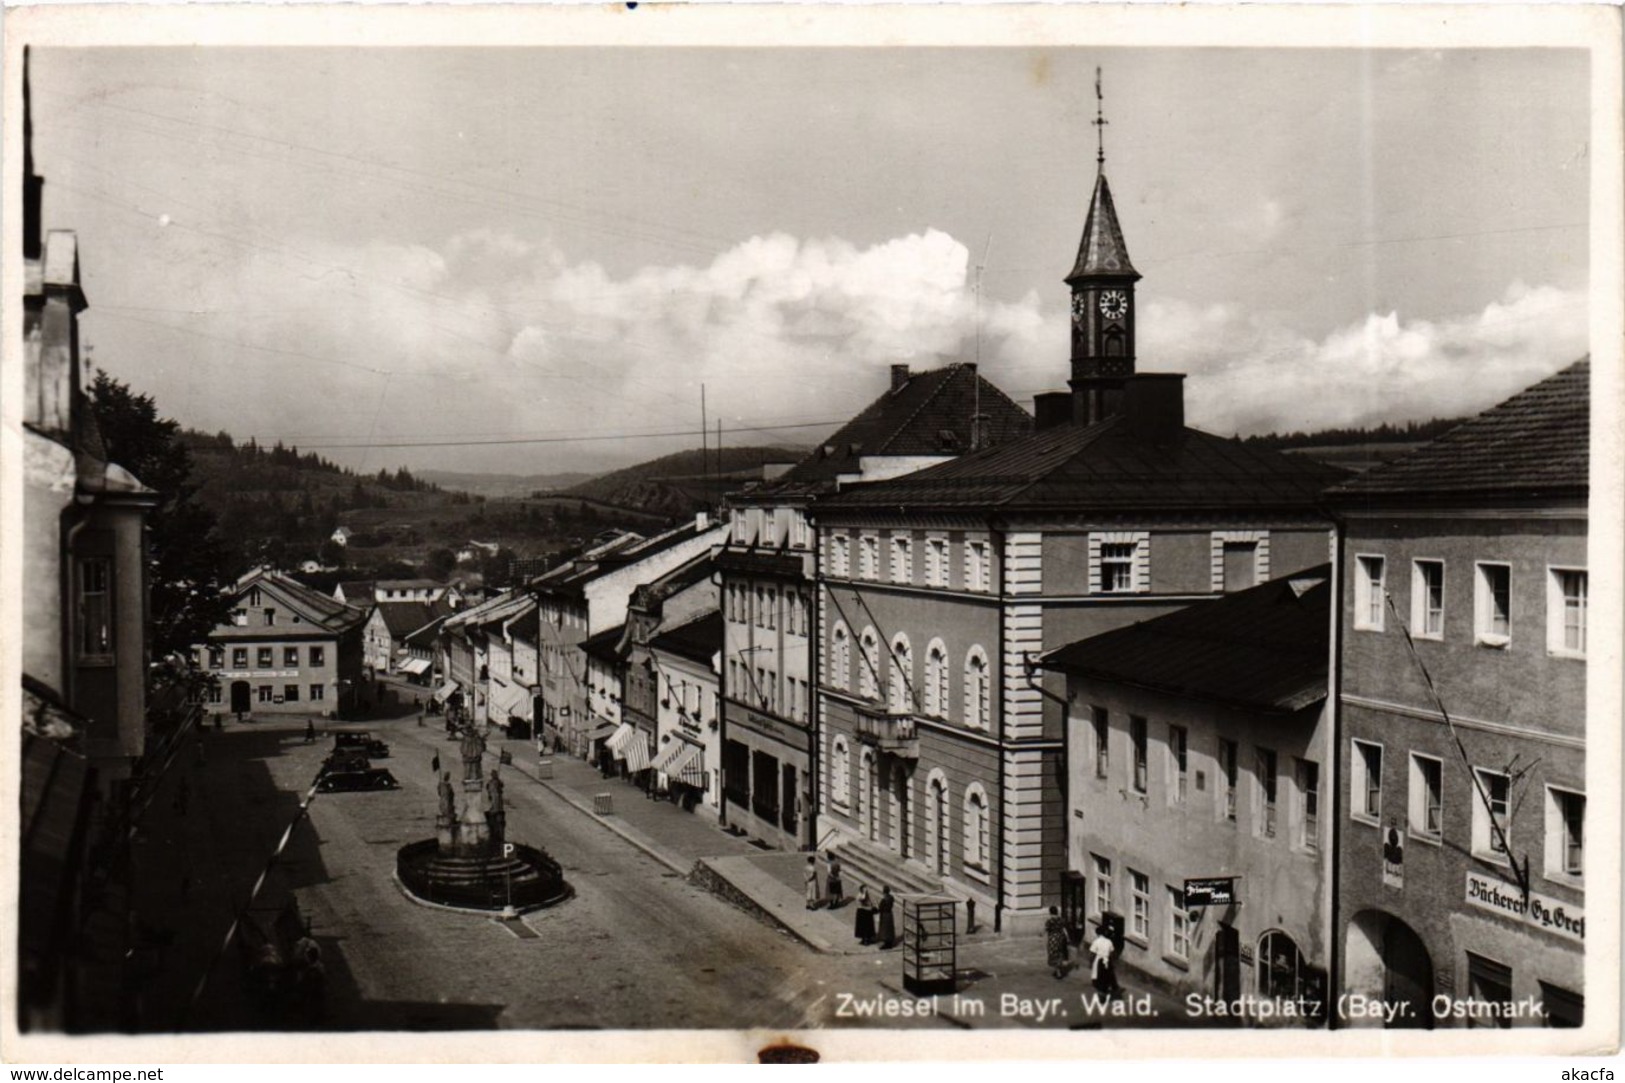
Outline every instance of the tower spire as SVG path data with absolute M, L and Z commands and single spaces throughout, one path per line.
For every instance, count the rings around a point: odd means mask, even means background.
M 1097 118 L 1091 123 L 1097 128 L 1097 171 L 1103 171 L 1105 157 L 1103 140 L 1104 128 L 1109 122 L 1104 118 L 1103 107 L 1102 71 L 1098 65 L 1096 69 L 1095 89 L 1097 100 Z

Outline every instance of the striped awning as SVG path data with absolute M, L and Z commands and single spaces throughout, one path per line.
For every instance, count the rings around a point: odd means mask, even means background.
M 683 751 L 667 769 L 668 775 L 698 789 L 705 789 L 705 775 L 703 763 L 703 750 L 701 746 L 684 742 Z
M 432 699 L 436 702 L 444 701 L 459 690 L 456 682 L 452 680 L 448 680 L 438 689 L 434 693 Z
M 689 744 L 673 738 L 660 752 L 651 763 L 651 767 L 660 771 L 667 771 L 671 765 Z
M 606 742 L 606 746 L 617 758 L 626 759 L 625 746 L 632 737 L 636 735 L 636 731 L 630 723 L 623 722 L 619 724 L 615 730 Z
M 650 758 L 648 752 L 648 742 L 643 732 L 631 727 L 627 739 L 616 748 L 616 755 L 625 760 L 628 771 L 633 773 L 645 770 L 650 766 Z
M 431 665 L 430 660 L 419 658 L 411 658 L 400 663 L 398 668 L 400 672 L 414 676 L 419 675 L 427 671 Z
M 609 721 L 600 721 L 589 733 L 589 739 L 594 740 L 598 740 L 609 736 L 615 733 L 618 728 L 617 724 Z

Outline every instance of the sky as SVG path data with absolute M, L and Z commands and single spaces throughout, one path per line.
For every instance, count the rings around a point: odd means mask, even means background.
M 1103 71 L 1106 167 L 1138 283 L 1138 369 L 1185 373 L 1188 422 L 1227 435 L 1455 416 L 1484 409 L 1587 352 L 1589 69 L 1582 50 L 1479 50 L 1012 48 L 203 48 L 35 49 L 32 61 L 36 169 L 45 177 L 45 224 L 78 231 L 92 360 L 187 426 L 315 449 L 347 466 L 529 473 L 604 469 L 698 444 L 702 402 L 727 444 L 811 444 L 885 390 L 889 366 L 970 361 L 1019 402 L 1064 385 L 1068 369 L 1067 286 L 1096 170 L 1095 69 Z

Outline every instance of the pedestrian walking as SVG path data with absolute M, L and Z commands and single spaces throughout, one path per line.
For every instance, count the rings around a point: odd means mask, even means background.
M 1065 922 L 1060 915 L 1058 907 L 1051 906 L 1045 928 L 1047 963 L 1056 979 L 1064 978 L 1067 966 L 1069 944 Z
M 1113 958 L 1115 951 L 1115 946 L 1103 925 L 1098 927 L 1097 935 L 1090 945 L 1089 951 L 1093 957 L 1092 968 L 1092 980 L 1097 991 L 1113 996 L 1121 991 L 1115 976 Z
M 830 909 L 836 909 L 844 905 L 844 886 L 842 880 L 841 866 L 837 856 L 831 854 L 829 858 L 826 890 Z
M 878 934 L 881 941 L 881 950 L 888 950 L 895 946 L 897 941 L 894 913 L 895 900 L 888 886 L 884 886 L 878 906 Z
M 304 739 L 305 743 L 314 743 L 316 739 L 316 731 L 313 719 L 308 719 Z
M 815 855 L 809 855 L 804 876 L 805 892 L 806 897 L 805 908 L 809 910 L 815 909 L 819 903 L 819 897 L 818 878 Z
M 432 772 L 438 780 L 440 774 L 441 762 L 437 750 L 432 758 Z
M 873 944 L 875 937 L 875 908 L 866 886 L 862 886 L 857 900 L 854 936 L 865 946 Z

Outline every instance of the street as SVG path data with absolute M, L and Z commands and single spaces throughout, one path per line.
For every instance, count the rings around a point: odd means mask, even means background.
M 255 908 L 275 908 L 291 893 L 323 949 L 328 975 L 327 1009 L 321 1026 L 334 1029 L 794 1027 L 824 1023 L 831 1009 L 830 989 L 876 991 L 875 974 L 896 971 L 896 959 L 824 957 L 685 880 L 521 773 L 505 768 L 509 838 L 544 848 L 560 861 L 575 897 L 509 925 L 491 918 L 430 908 L 408 899 L 392 880 L 397 846 L 432 835 L 435 798 L 431 758 L 458 774 L 456 747 L 435 718 L 420 729 L 410 716 L 338 726 L 369 729 L 392 745 L 386 765 L 403 785 L 399 791 L 318 795 L 255 901 Z M 203 993 L 189 1010 L 177 1003 L 218 948 L 234 902 L 245 898 L 333 742 L 323 726 L 315 744 L 303 742 L 304 719 L 234 723 L 205 735 L 203 762 L 177 762 L 169 788 L 187 790 L 185 816 L 169 800 L 156 806 L 153 844 L 167 840 L 187 872 L 153 874 L 153 891 L 183 892 L 191 927 L 178 931 L 169 973 L 153 985 L 170 996 L 153 995 L 148 1017 L 161 1030 L 174 1017 L 181 1029 L 206 1030 L 298 1026 L 258 1012 L 244 995 L 235 945 L 212 966 Z M 494 767 L 499 746 L 494 741 L 484 763 Z

